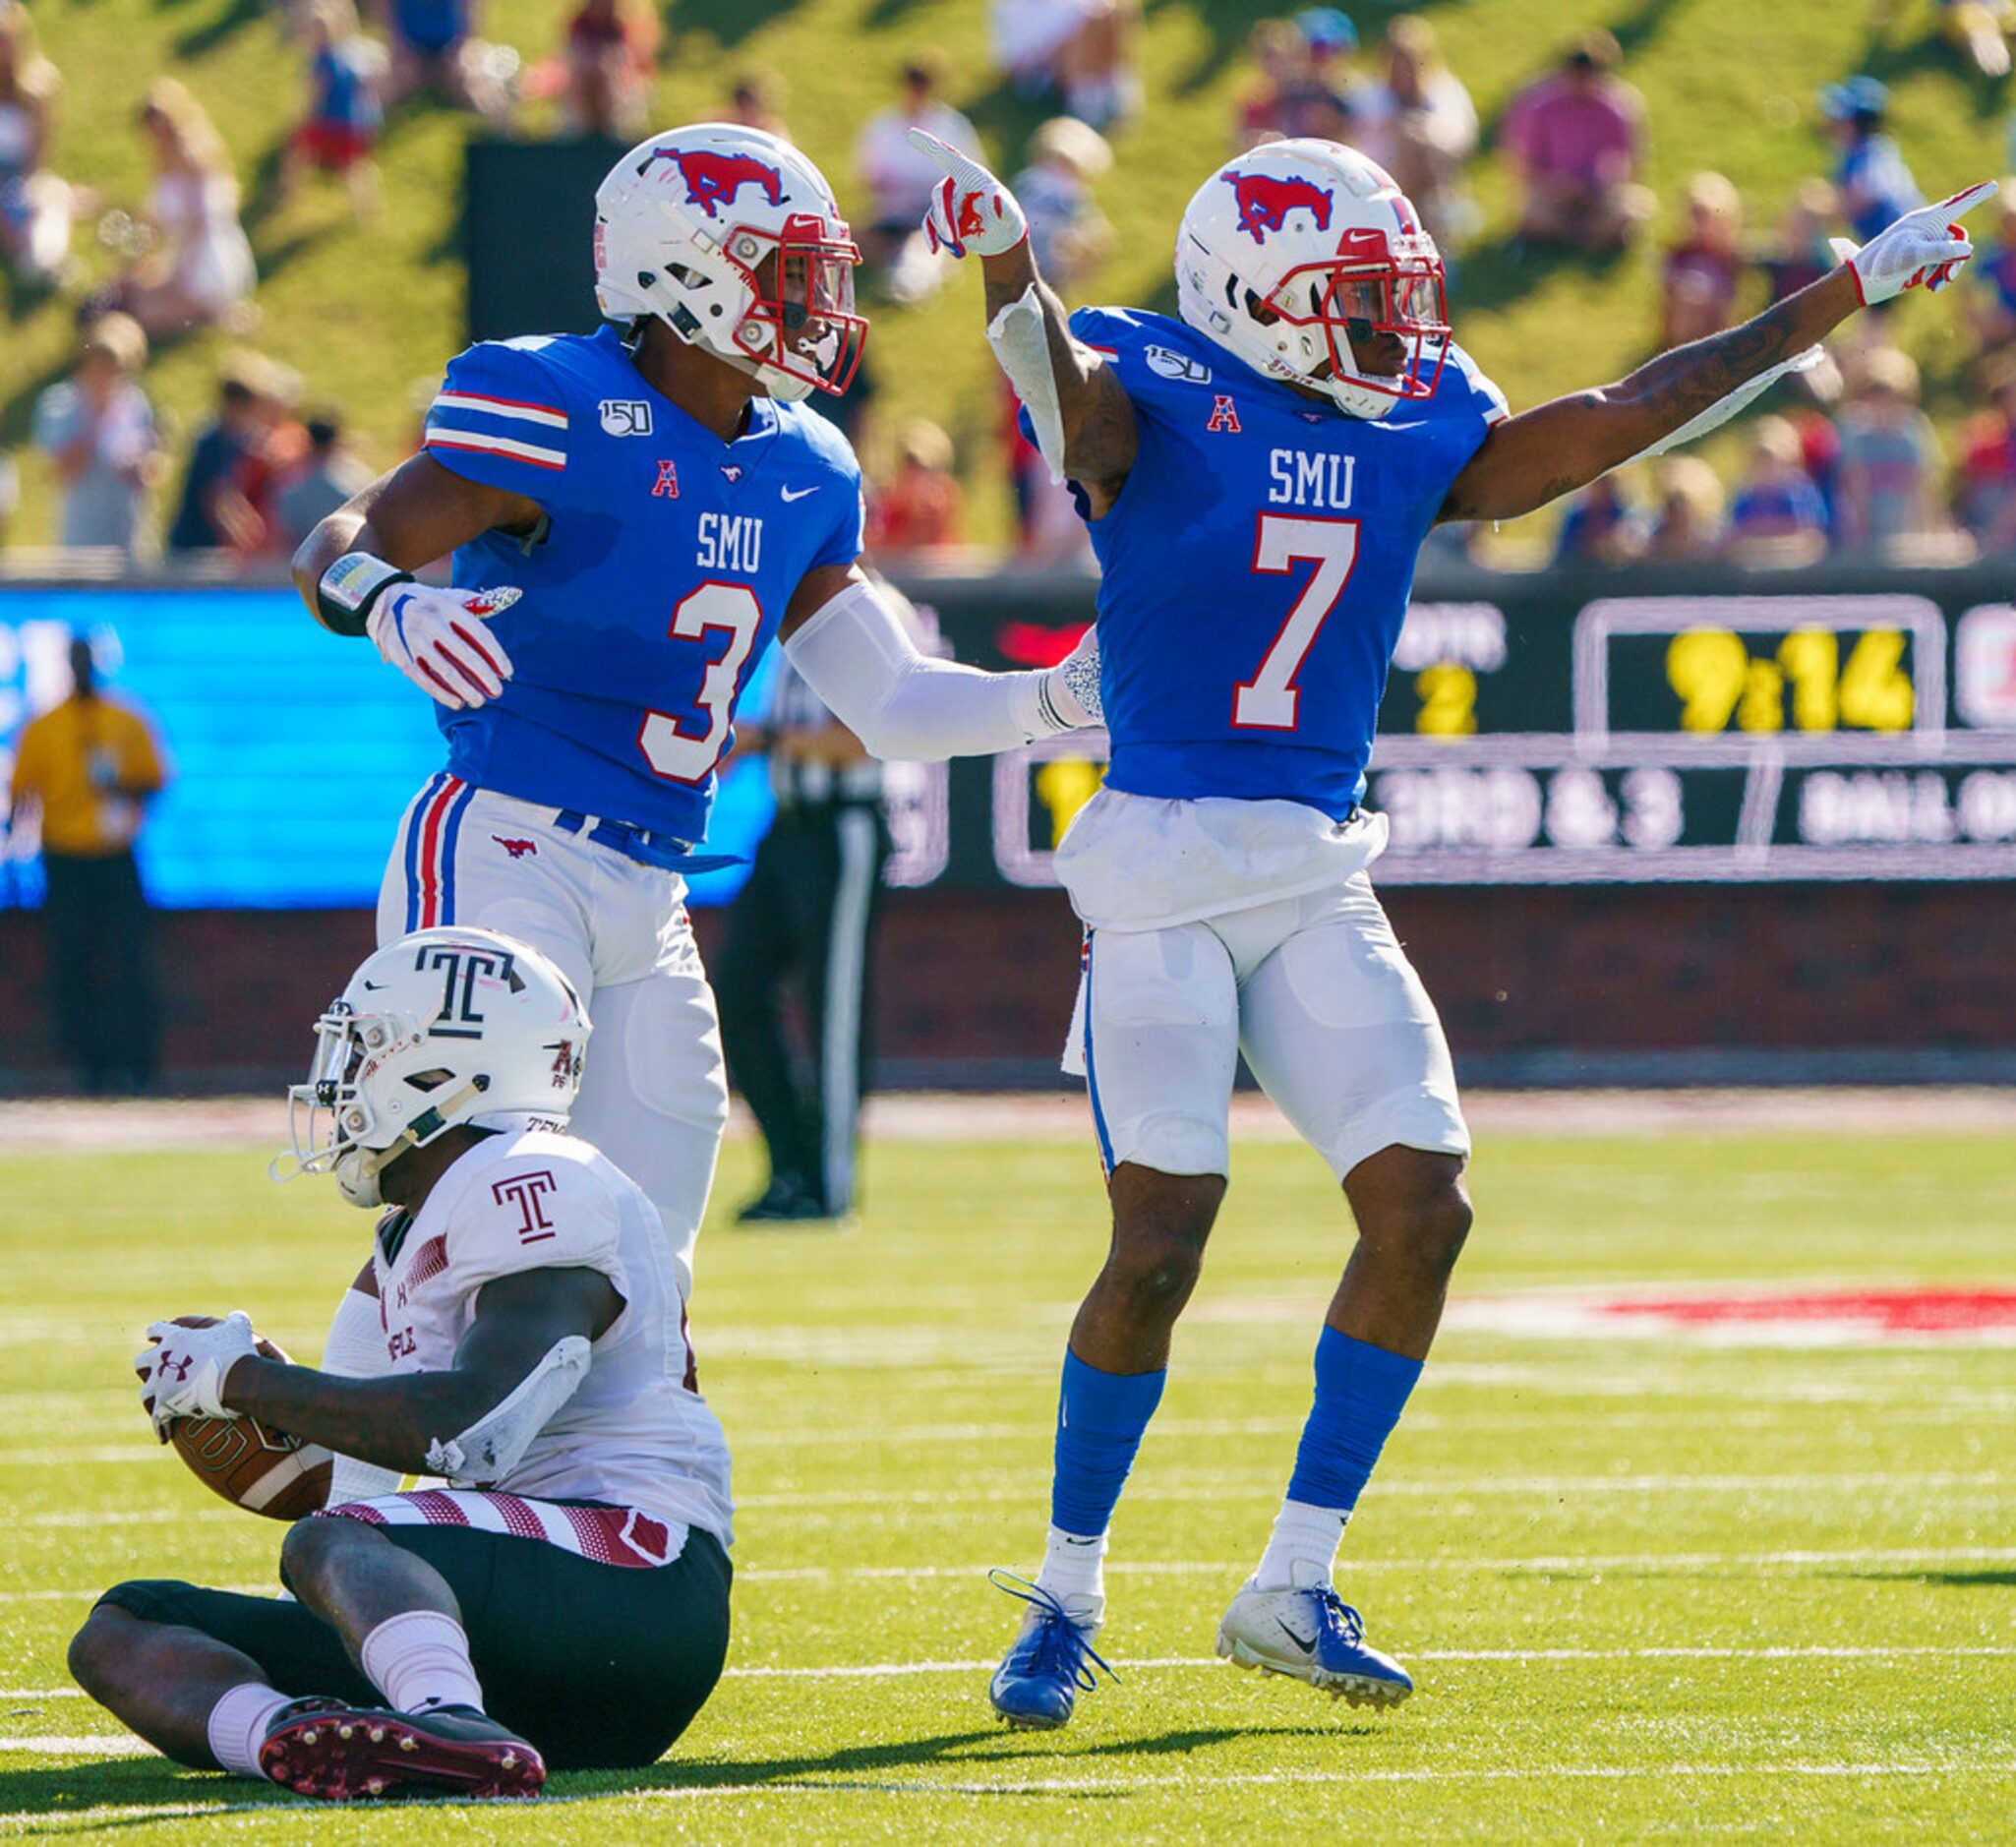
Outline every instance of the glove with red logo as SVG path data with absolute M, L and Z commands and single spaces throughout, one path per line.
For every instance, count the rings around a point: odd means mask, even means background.
M 514 669 L 500 642 L 481 626 L 489 617 L 514 604 L 521 594 L 515 587 L 474 591 L 437 589 L 405 581 L 389 588 L 373 603 L 365 628 L 383 657 L 437 701 L 452 710 L 477 707 L 500 694 Z
M 168 1425 L 181 1416 L 235 1418 L 240 1413 L 226 1408 L 220 1400 L 226 1377 L 238 1359 L 257 1356 L 260 1348 L 248 1315 L 236 1310 L 220 1322 L 192 1317 L 185 1321 L 158 1321 L 148 1326 L 149 1348 L 135 1357 L 134 1367 L 142 1382 L 142 1401 L 162 1443 L 168 1440 Z
M 922 224 L 932 250 L 946 249 L 957 259 L 971 254 L 985 257 L 1005 254 L 1024 242 L 1029 234 L 1026 213 L 1005 185 L 983 166 L 928 132 L 913 127 L 906 136 L 911 145 L 941 167 L 948 176 L 934 188 Z
M 1877 305 L 1921 284 L 1933 294 L 1944 288 L 1974 253 L 1974 246 L 1956 220 L 1999 191 L 1996 181 L 1984 182 L 1904 215 L 1860 248 L 1844 238 L 1831 240 L 1833 254 L 1850 268 L 1865 307 Z

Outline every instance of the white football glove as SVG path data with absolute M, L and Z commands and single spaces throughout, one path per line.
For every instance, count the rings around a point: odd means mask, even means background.
M 373 605 L 365 628 L 384 658 L 438 702 L 453 710 L 477 707 L 500 694 L 514 670 L 502 644 L 482 626 L 489 617 L 514 604 L 522 592 L 509 587 L 476 591 L 443 589 L 402 582 L 386 590 Z
M 935 187 L 922 222 L 931 250 L 947 250 L 955 257 L 1003 255 L 1027 240 L 1028 226 L 1025 212 L 1006 186 L 987 169 L 937 137 L 914 127 L 906 134 L 909 143 L 946 171 L 947 178 Z
M 235 1419 L 240 1414 L 222 1405 L 221 1395 L 226 1377 L 237 1360 L 257 1355 L 259 1346 L 248 1315 L 235 1310 L 222 1321 L 192 1327 L 173 1320 L 152 1322 L 147 1332 L 152 1344 L 133 1361 L 142 1383 L 142 1401 L 160 1440 L 166 1442 L 170 1423 L 182 1416 Z
M 1956 220 L 1996 194 L 1999 184 L 1991 180 L 1972 186 L 1936 204 L 1908 212 L 1861 247 L 1846 239 L 1831 239 L 1832 254 L 1850 268 L 1865 307 L 1874 306 L 1921 284 L 1934 294 L 1948 285 L 1975 248 Z
M 1096 626 L 1090 626 L 1070 654 L 1047 674 L 1044 686 L 1048 704 L 1064 722 L 1063 728 L 1071 731 L 1104 724 L 1099 679 L 1100 657 Z

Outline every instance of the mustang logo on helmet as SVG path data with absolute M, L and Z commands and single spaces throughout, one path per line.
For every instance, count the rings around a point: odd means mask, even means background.
M 1238 229 L 1251 235 L 1256 243 L 1264 243 L 1266 231 L 1284 229 L 1288 212 L 1301 208 L 1310 211 L 1319 230 L 1327 230 L 1331 223 L 1334 195 L 1306 179 L 1228 171 L 1221 176 L 1233 188 L 1239 207 Z
M 749 155 L 701 149 L 660 149 L 655 156 L 676 163 L 687 186 L 687 202 L 700 208 L 709 218 L 717 218 L 721 207 L 732 207 L 743 186 L 760 185 L 772 207 L 782 204 L 785 183 L 780 170 Z

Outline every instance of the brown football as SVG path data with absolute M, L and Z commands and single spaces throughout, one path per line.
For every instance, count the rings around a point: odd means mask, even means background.
M 225 1500 L 249 1512 L 284 1521 L 296 1520 L 326 1506 L 334 1459 L 327 1449 L 271 1429 L 250 1414 L 236 1418 L 179 1418 L 169 1427 L 172 1446 L 198 1479 Z M 265 1356 L 284 1360 L 288 1356 L 263 1338 L 258 1344 Z M 210 1318 L 188 1318 L 191 1325 Z

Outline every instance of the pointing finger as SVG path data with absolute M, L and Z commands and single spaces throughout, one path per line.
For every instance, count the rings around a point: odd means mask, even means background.
M 1990 179 L 1959 192 L 1940 202 L 1937 209 L 1942 217 L 1949 223 L 1994 196 L 1999 190 L 1998 182 Z
M 964 157 L 946 142 L 922 129 L 914 127 L 907 131 L 907 139 L 911 145 L 949 172 L 955 170 L 955 164 Z
M 1859 253 L 1860 246 L 1851 239 L 1843 237 L 1834 237 L 1829 240 L 1830 253 L 1837 263 L 1847 263 Z

